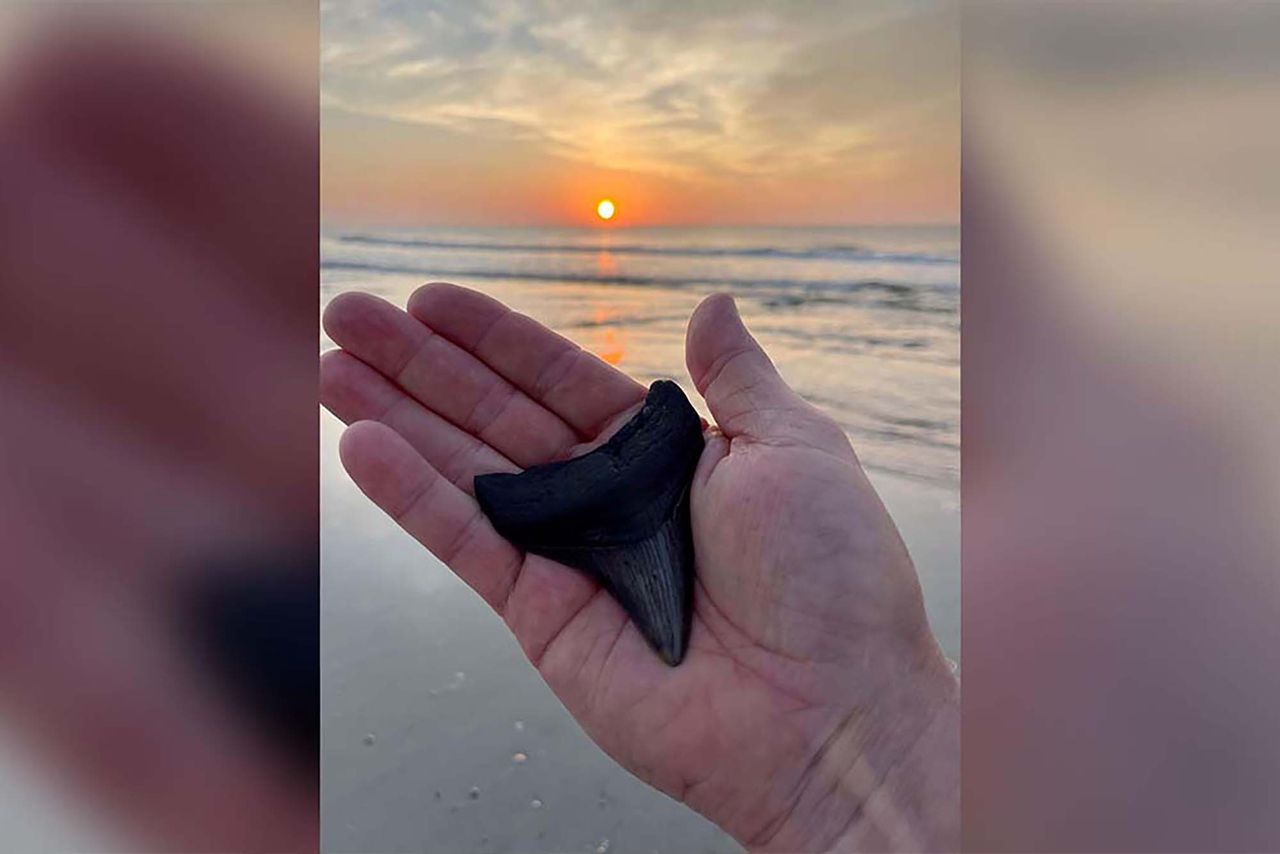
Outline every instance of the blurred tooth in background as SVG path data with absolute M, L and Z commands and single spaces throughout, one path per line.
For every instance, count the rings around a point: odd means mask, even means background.
M 1280 205 L 1280 110 L 1280 4 L 1220 3 L 971 3 L 964 19 L 964 367 L 964 792 L 966 844 L 973 850 L 1277 850 L 1280 831 L 1274 796 L 1280 749 L 1275 733 L 1280 697 L 1273 652 L 1280 646 L 1278 391 L 1280 294 L 1276 276 Z
M 304 3 L 222 6 L 36 6 L 0 11 L 0 392 L 4 416 L 0 447 L 0 831 L 6 849 L 312 850 L 317 846 L 318 626 L 315 346 L 318 211 L 317 12 Z

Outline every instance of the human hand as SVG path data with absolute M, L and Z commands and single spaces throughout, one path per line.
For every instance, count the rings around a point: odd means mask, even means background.
M 900 538 L 840 427 L 791 391 L 742 324 L 731 299 L 720 294 L 704 300 L 689 321 L 687 365 L 715 420 L 691 487 L 691 511 L 698 572 L 688 653 L 676 669 L 663 665 L 619 606 L 592 579 L 543 557 L 519 552 L 494 531 L 471 495 L 474 476 L 577 456 L 604 441 L 640 407 L 645 387 L 531 320 L 478 293 L 445 283 L 418 289 L 405 311 L 358 292 L 336 297 L 325 312 L 325 328 L 340 348 L 322 357 L 321 401 L 349 426 L 339 445 L 343 463 L 361 490 L 476 590 L 501 615 L 547 683 L 598 745 L 637 776 L 703 814 L 750 848 L 789 850 L 955 848 L 959 830 L 958 687 L 927 625 L 914 569 Z

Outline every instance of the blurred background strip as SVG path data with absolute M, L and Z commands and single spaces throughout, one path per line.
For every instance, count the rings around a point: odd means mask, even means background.
M 1280 4 L 1261 2 L 972 3 L 964 6 L 964 366 L 964 807 L 967 845 L 974 851 L 1273 851 L 1280 847 L 1279 740 L 1280 538 L 1280 293 L 1276 262 L 1280 231 Z
M 318 845 L 318 529 L 315 336 L 318 266 L 317 10 L 309 4 L 152 4 L 11 4 L 0 11 L 0 630 L 0 837 L 6 850 L 315 850 Z

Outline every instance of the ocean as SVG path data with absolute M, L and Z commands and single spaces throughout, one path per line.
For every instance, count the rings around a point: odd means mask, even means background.
M 732 292 L 748 325 L 794 388 L 841 423 L 899 527 L 917 565 L 932 626 L 949 655 L 960 658 L 960 361 L 959 226 L 900 226 L 801 228 L 390 229 L 326 225 L 321 238 L 321 302 L 356 288 L 401 304 L 424 281 L 447 280 L 489 293 L 565 335 L 645 383 L 661 377 L 676 379 L 705 416 L 707 411 L 684 370 L 684 327 L 698 300 L 715 291 Z M 321 420 L 322 534 L 322 801 L 326 850 L 504 850 L 737 851 L 718 830 L 623 772 L 588 741 L 529 667 L 501 624 L 461 583 L 363 498 L 341 469 L 335 448 L 341 425 L 326 413 Z M 516 751 L 530 758 L 514 766 Z M 321 350 L 334 346 L 322 333 Z
M 959 237 L 956 226 L 811 229 L 717 228 L 605 229 L 334 230 L 321 243 L 324 296 L 350 288 L 372 291 L 402 304 L 411 289 L 428 280 L 448 280 L 495 294 L 643 380 L 669 376 L 686 382 L 683 355 L 684 326 L 698 298 L 720 289 L 735 294 L 745 319 L 798 391 L 845 426 L 866 467 L 953 488 L 959 477 Z

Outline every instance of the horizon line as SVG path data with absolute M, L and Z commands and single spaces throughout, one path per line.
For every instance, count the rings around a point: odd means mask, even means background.
M 801 223 L 739 223 L 729 222 L 707 223 L 648 223 L 599 225 L 592 223 L 521 223 L 515 222 L 495 223 L 420 221 L 416 222 L 402 219 L 369 219 L 326 216 L 321 214 L 321 228 L 373 228 L 512 229 L 568 228 L 605 233 L 638 229 L 739 228 L 786 229 L 811 229 L 919 227 L 961 227 L 962 220 L 829 222 Z

